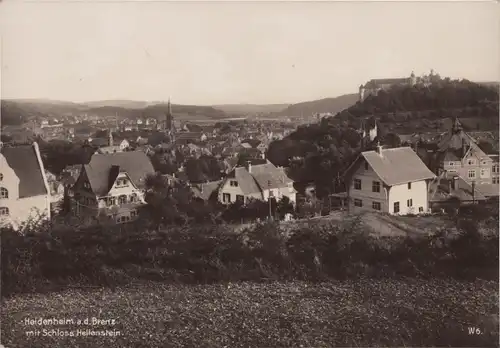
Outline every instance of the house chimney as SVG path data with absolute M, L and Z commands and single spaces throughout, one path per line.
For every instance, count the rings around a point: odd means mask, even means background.
M 466 142 L 464 138 L 462 138 L 462 157 L 466 155 L 467 150 L 467 146 Z
M 381 157 L 382 155 L 383 148 L 381 144 L 380 146 L 380 142 L 377 142 L 376 149 L 376 151 Z

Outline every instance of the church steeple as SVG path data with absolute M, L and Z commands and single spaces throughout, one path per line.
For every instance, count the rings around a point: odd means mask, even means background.
M 173 127 L 172 128 L 173 119 L 171 107 L 171 102 L 170 97 L 169 97 L 167 105 L 166 124 L 165 122 L 166 131 L 171 131 Z

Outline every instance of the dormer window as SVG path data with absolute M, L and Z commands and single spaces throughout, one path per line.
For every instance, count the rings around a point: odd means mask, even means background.
M 128 186 L 128 180 L 126 179 L 118 179 L 116 182 L 116 187 L 124 187 Z
M 230 186 L 234 187 L 238 187 L 238 181 L 234 180 L 231 180 L 230 182 Z

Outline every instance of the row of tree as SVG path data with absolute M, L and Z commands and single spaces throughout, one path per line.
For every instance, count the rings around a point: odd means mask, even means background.
M 192 224 L 219 224 L 224 222 L 233 223 L 247 222 L 266 219 L 270 216 L 282 220 L 286 214 L 293 214 L 295 209 L 288 197 L 284 197 L 278 201 L 272 200 L 267 202 L 255 199 L 244 203 L 238 201 L 228 206 L 222 204 L 216 199 L 203 200 L 196 197 L 190 187 L 186 184 L 181 182 L 170 184 L 160 173 L 146 177 L 146 190 L 145 200 L 147 204 L 142 209 L 140 213 L 143 221 L 147 221 L 157 229 L 162 226 Z

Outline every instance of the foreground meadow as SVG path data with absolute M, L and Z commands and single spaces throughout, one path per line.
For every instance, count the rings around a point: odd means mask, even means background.
M 306 347 L 359 346 L 433 346 L 498 347 L 498 283 L 493 281 L 424 280 L 415 279 L 359 279 L 319 283 L 305 282 L 276 282 L 263 283 L 247 282 L 210 285 L 168 285 L 150 282 L 116 289 L 72 289 L 60 293 L 19 295 L 2 301 L 2 343 L 8 348 L 23 347 L 110 347 Z M 71 331 L 90 329 L 113 331 L 117 336 L 93 337 L 29 336 L 25 333 L 37 329 Z M 48 318 L 82 320 L 94 317 L 106 321 L 92 326 L 79 325 L 27 325 L 25 319 Z M 474 334 L 468 334 L 471 327 L 475 327 Z

